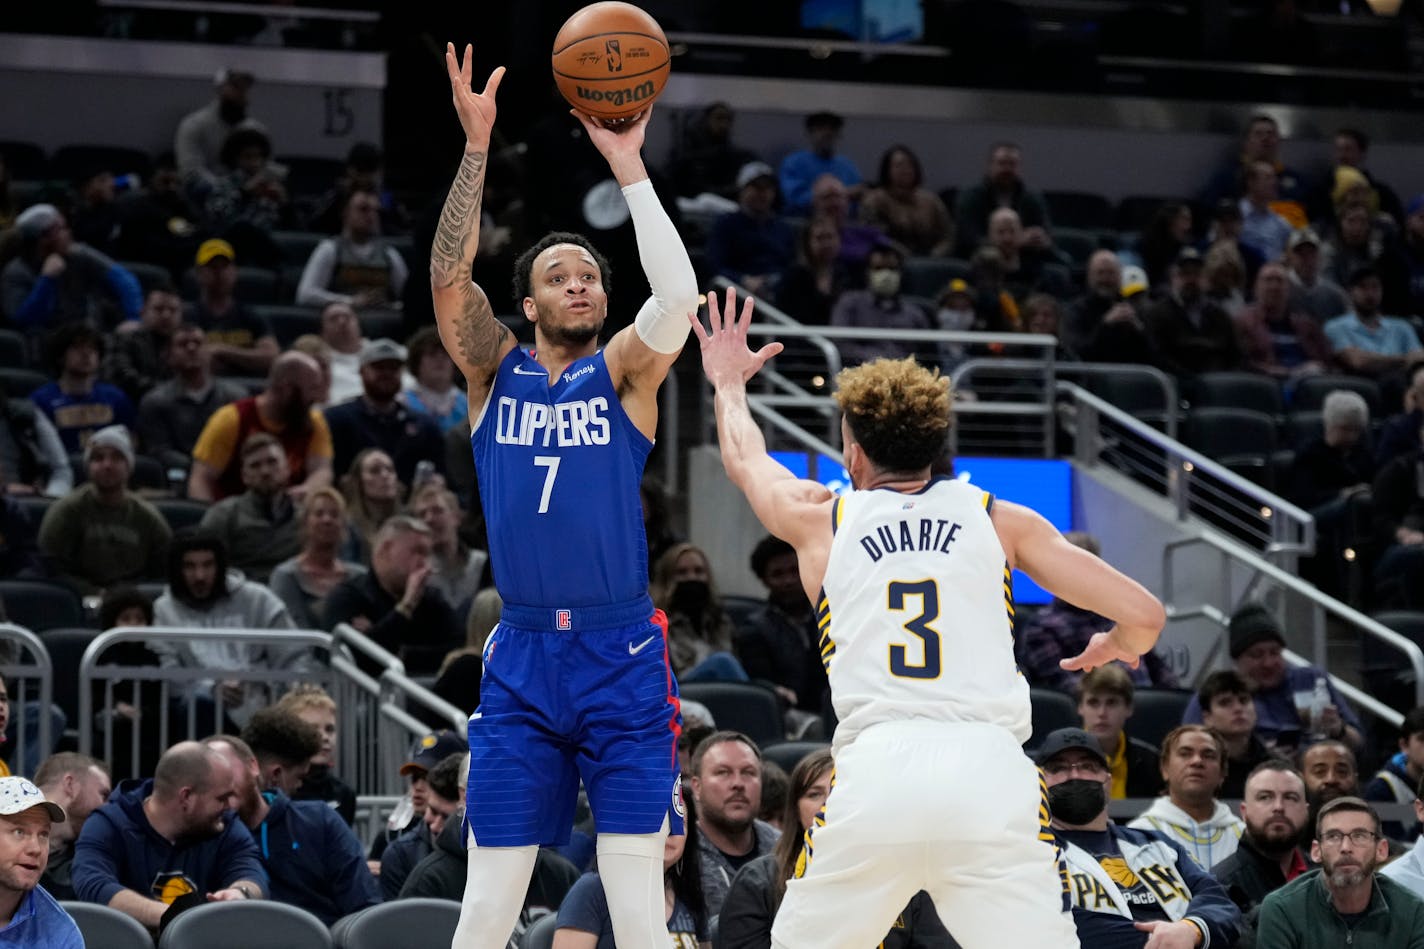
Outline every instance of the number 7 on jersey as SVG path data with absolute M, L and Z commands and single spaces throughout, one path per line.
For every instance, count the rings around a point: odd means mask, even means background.
M 547 513 L 551 495 L 561 460 L 560 456 L 535 456 L 534 461 L 535 466 L 547 468 L 540 502 L 537 513 Z

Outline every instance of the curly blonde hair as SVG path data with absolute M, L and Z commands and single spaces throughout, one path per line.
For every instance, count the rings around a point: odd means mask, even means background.
M 835 396 L 852 434 L 873 464 L 884 471 L 913 472 L 930 466 L 944 449 L 951 422 L 951 383 L 935 369 L 920 366 L 913 357 L 898 360 L 878 359 L 842 371 L 838 376 Z

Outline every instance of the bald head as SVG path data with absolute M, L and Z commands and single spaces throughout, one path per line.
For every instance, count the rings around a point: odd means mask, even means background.
M 288 351 L 279 355 L 271 365 L 268 379 L 269 385 L 276 386 L 286 383 L 298 383 L 305 378 L 320 378 L 320 368 L 315 359 L 305 353 L 294 351 Z
M 161 756 L 155 769 L 153 796 L 160 801 L 174 800 L 182 789 L 190 788 L 200 793 L 204 792 L 217 781 L 228 779 L 226 761 L 215 749 L 195 741 L 184 741 L 173 746 Z
M 1118 256 L 1111 250 L 1102 249 L 1094 252 L 1090 257 L 1087 266 L 1086 281 L 1089 288 L 1094 294 L 1116 300 L 1120 293 L 1122 267 Z

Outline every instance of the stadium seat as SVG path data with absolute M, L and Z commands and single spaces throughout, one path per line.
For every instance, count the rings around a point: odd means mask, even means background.
M 1204 408 L 1190 412 L 1180 428 L 1180 441 L 1222 465 L 1260 484 L 1268 485 L 1271 458 L 1276 450 L 1276 423 L 1272 417 L 1260 412 L 1242 409 Z
M 304 266 L 317 245 L 328 236 L 320 233 L 299 231 L 274 231 L 269 235 L 281 251 L 285 263 L 300 268 Z
M 1145 231 L 1159 208 L 1163 205 L 1176 199 L 1160 196 L 1146 196 L 1136 195 L 1123 197 L 1118 203 L 1115 215 L 1116 229 L 1120 231 Z
M 96 169 L 106 170 L 116 175 L 135 173 L 145 180 L 149 177 L 152 161 L 148 153 L 138 149 L 116 146 L 81 144 L 61 147 L 54 152 L 49 163 L 49 177 L 74 182 L 81 176 Z
M 1307 377 L 1299 381 L 1294 391 L 1291 402 L 1292 410 L 1321 410 L 1327 393 L 1339 389 L 1355 391 L 1362 395 L 1369 407 L 1372 418 L 1380 418 L 1382 401 L 1379 386 L 1372 380 L 1357 376 L 1341 375 L 1318 375 Z
M 1058 228 L 1101 229 L 1111 228 L 1113 221 L 1113 207 L 1107 198 L 1099 194 L 1075 191 L 1044 191 L 1043 197 L 1047 205 L 1056 238 Z
M 279 283 L 277 273 L 264 267 L 238 265 L 237 270 L 237 280 L 234 292 L 236 298 L 247 305 L 260 304 L 279 304 L 285 302 L 279 290 Z M 198 295 L 198 282 L 194 269 L 189 269 L 182 276 L 180 289 L 184 299 L 196 299 Z
M 1039 688 L 1030 688 L 1032 724 L 1032 734 L 1025 747 L 1031 750 L 1037 748 L 1048 734 L 1058 729 L 1066 727 L 1076 727 L 1080 725 L 1080 718 L 1077 712 L 1077 705 L 1073 698 L 1064 693 L 1049 689 Z
M 187 527 L 198 525 L 208 509 L 208 505 L 202 502 L 183 498 L 158 498 L 151 501 L 174 532 Z
M 1089 259 L 1102 245 L 1097 232 L 1071 227 L 1060 227 L 1055 225 L 1052 231 L 1052 237 L 1055 248 L 1071 259 L 1075 270 L 1081 271 L 1085 268 Z
M 399 342 L 403 341 L 405 335 L 403 331 L 404 323 L 403 315 L 400 311 L 384 309 L 366 309 L 358 311 L 358 318 L 364 337 L 368 339 L 388 338 Z
M 295 305 L 277 305 L 269 304 L 250 307 L 253 315 L 265 320 L 272 329 L 273 334 L 282 348 L 288 348 L 296 338 L 305 334 L 319 334 L 321 326 L 320 309 L 312 307 Z
M 433 898 L 407 898 L 370 907 L 340 921 L 333 928 L 333 934 L 338 936 L 337 949 L 423 949 L 434 946 L 448 946 L 452 942 L 461 907 L 459 902 Z
M 1141 688 L 1134 692 L 1133 711 L 1124 728 L 1130 736 L 1160 747 L 1167 733 L 1182 723 L 1182 716 L 1194 694 L 1191 690 L 1177 689 Z
M 92 628 L 66 627 L 43 630 L 39 635 L 49 654 L 54 673 L 52 699 L 65 713 L 70 723 L 77 724 L 79 720 L 79 676 L 81 661 L 85 651 L 100 631 Z
M 75 901 L 63 901 L 60 905 L 69 914 L 79 929 L 85 946 L 101 949 L 154 949 L 153 938 L 142 924 L 128 914 L 104 905 Z
M 936 300 L 947 284 L 952 278 L 968 279 L 970 274 L 969 264 L 965 261 L 955 258 L 909 257 L 903 264 L 902 293 Z
M 1191 379 L 1187 399 L 1193 408 L 1230 408 L 1254 410 L 1277 418 L 1283 413 L 1283 402 L 1280 383 L 1275 379 L 1258 373 L 1223 371 L 1202 373 Z
M 754 597 L 733 595 L 722 595 L 721 604 L 736 631 L 741 631 L 749 628 L 752 617 L 767 606 L 766 600 Z
M 26 496 L 20 495 L 10 495 L 10 500 L 16 503 L 29 518 L 33 527 L 37 530 L 41 524 L 45 515 L 56 499 L 35 495 Z
M 0 384 L 9 398 L 26 398 L 34 391 L 47 383 L 49 379 L 45 374 L 33 370 L 20 368 L 0 368 Z
M 0 330 L 0 368 L 25 369 L 29 364 L 27 341 L 23 335 L 13 330 Z
M 43 149 L 35 143 L 19 141 L 0 141 L 0 152 L 9 176 L 14 181 L 39 181 L 49 177 L 49 161 Z
M 1286 416 L 1280 428 L 1285 446 L 1298 450 L 1314 438 L 1323 435 L 1323 412 L 1311 410 L 1309 411 L 1295 411 Z
M 789 741 L 770 745 L 762 749 L 763 760 L 770 761 L 776 764 L 789 774 L 800 761 L 808 755 L 830 747 L 829 742 L 805 741 Z
M 521 938 L 518 949 L 552 949 L 555 931 L 559 928 L 557 914 L 552 913 L 535 921 L 525 932 Z
M 70 588 L 54 583 L 24 580 L 0 580 L 0 600 L 5 606 L 9 621 L 36 632 L 61 627 L 79 627 L 84 625 L 85 619 L 79 598 Z
M 294 156 L 278 156 L 273 161 L 288 168 L 286 187 L 292 197 L 320 197 L 334 188 L 338 179 L 344 172 L 345 168 L 343 160 L 324 157 Z
M 718 729 L 729 729 L 739 731 L 749 736 L 761 747 L 784 740 L 785 729 L 778 697 L 769 689 L 753 683 L 737 682 L 689 682 L 678 686 L 682 697 L 702 703 L 711 711 Z
M 1177 406 L 1167 404 L 1168 397 L 1154 376 L 1128 366 L 1124 366 L 1120 369 L 1089 375 L 1084 380 L 1085 387 L 1092 393 L 1117 408 L 1157 428 L 1163 428 L 1166 420 L 1176 415 Z
M 155 287 L 173 285 L 172 276 L 168 269 L 156 264 L 140 261 L 125 260 L 118 262 L 119 266 L 129 271 L 138 281 L 145 295 Z
M 157 949 L 330 949 L 333 944 L 328 928 L 314 915 L 296 906 L 271 900 L 237 900 L 203 904 L 182 912 L 164 928 Z M 422 938 L 421 946 L 440 944 L 431 932 L 435 909 L 427 909 L 427 919 L 418 925 L 407 924 L 410 936 Z M 390 949 L 415 943 L 388 943 Z M 460 904 L 447 903 L 457 914 Z

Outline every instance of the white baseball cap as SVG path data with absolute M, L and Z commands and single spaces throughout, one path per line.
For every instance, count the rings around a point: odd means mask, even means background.
M 0 778 L 0 816 L 14 815 L 38 806 L 44 807 L 54 823 L 63 822 L 67 819 L 64 810 L 58 805 L 47 800 L 42 791 L 28 779 L 16 776 Z

